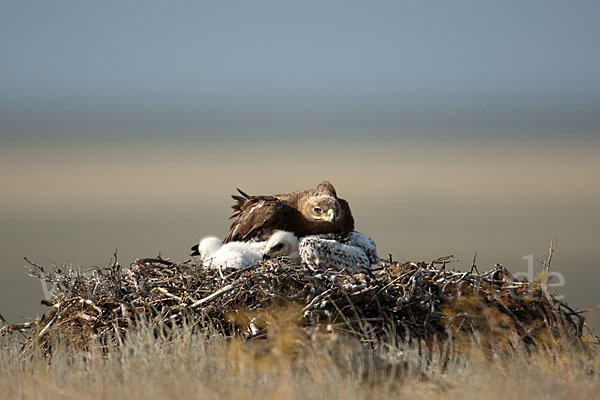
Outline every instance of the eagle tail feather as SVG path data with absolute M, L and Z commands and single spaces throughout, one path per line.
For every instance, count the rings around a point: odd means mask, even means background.
M 244 196 L 245 199 L 249 199 L 250 197 L 250 195 L 249 195 L 240 189 L 238 188 L 236 188 L 239 193 L 243 196 Z

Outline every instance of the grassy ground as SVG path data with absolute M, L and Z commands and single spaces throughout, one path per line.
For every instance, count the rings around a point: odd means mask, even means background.
M 69 348 L 67 339 L 54 345 L 54 357 L 49 360 L 37 355 L 23 356 L 14 338 L 4 342 L 0 351 L 0 398 L 45 399 L 96 399 L 141 398 L 148 400 L 167 398 L 288 398 L 297 399 L 362 398 L 465 399 L 550 398 L 581 399 L 596 398 L 600 390 L 600 357 L 573 350 L 539 350 L 532 354 L 520 349 L 501 356 L 485 352 L 474 342 L 450 352 L 448 347 L 419 348 L 417 344 L 395 343 L 391 340 L 376 344 L 375 351 L 340 335 L 329 335 L 307 340 L 302 338 L 291 328 L 282 327 L 270 340 L 245 343 L 226 340 L 219 336 L 205 337 L 195 334 L 188 328 L 182 328 L 168 338 L 155 336 L 146 326 L 129 332 L 127 343 L 111 347 L 103 356 L 98 350 L 75 351 Z

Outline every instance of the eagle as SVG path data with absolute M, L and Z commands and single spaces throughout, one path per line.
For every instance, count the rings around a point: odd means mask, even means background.
M 209 236 L 204 238 L 196 245 L 192 247 L 192 256 L 199 256 L 203 266 L 215 268 L 239 268 L 245 266 L 249 266 L 266 259 L 284 256 L 289 258 L 293 261 L 299 261 L 300 259 L 298 252 L 298 239 L 292 232 L 276 231 L 266 241 L 230 242 L 225 244 L 218 238 L 214 236 Z
M 340 234 L 324 234 L 307 236 L 301 239 L 299 243 L 299 254 L 303 263 L 313 270 L 331 268 L 338 270 L 346 269 L 353 272 L 359 272 L 361 268 L 369 269 L 374 264 L 379 263 L 379 258 L 377 254 L 375 242 L 368 236 L 358 232 Z
M 239 195 L 231 195 L 236 202 L 232 207 L 233 213 L 230 219 L 234 219 L 224 243 L 254 240 L 266 240 L 275 230 L 290 231 L 300 238 L 308 235 L 332 233 L 348 233 L 354 231 L 354 220 L 347 201 L 338 197 L 334 186 L 328 181 L 322 181 L 316 188 L 275 195 L 249 195 L 238 188 Z

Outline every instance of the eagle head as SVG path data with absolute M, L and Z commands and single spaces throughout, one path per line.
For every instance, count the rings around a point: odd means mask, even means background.
M 324 221 L 329 223 L 333 223 L 341 217 L 337 198 L 329 195 L 320 195 L 308 198 L 302 210 L 302 212 L 307 219 L 314 221 Z
M 200 240 L 199 244 L 193 246 L 191 256 L 200 256 L 201 258 L 205 258 L 212 257 L 219 249 L 219 248 L 223 246 L 223 242 L 215 236 L 208 236 Z
M 298 244 L 298 238 L 291 232 L 277 230 L 267 241 L 263 255 L 263 260 L 274 258 L 280 256 L 289 256 L 295 252 L 297 252 Z

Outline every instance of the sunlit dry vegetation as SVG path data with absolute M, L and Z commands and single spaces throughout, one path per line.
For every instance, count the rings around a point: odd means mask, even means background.
M 510 353 L 490 357 L 474 339 L 470 346 L 463 346 L 460 352 L 454 351 L 450 344 L 428 347 L 423 344 L 383 340 L 368 348 L 355 339 L 330 336 L 320 342 L 303 341 L 288 327 L 282 329 L 268 341 L 243 342 L 238 339 L 227 340 L 217 334 L 206 337 L 188 327 L 178 328 L 167 336 L 159 335 L 149 325 L 140 325 L 129 333 L 125 343 L 102 349 L 93 346 L 81 352 L 57 342 L 51 361 L 40 353 L 23 355 L 18 344 L 8 341 L 0 352 L 0 397 L 44 399 L 73 398 L 91 399 L 136 398 L 156 399 L 166 398 L 381 398 L 409 396 L 416 399 L 447 398 L 594 398 L 600 388 L 597 372 L 600 367 L 598 355 L 567 347 L 545 348 L 532 352 L 516 346 Z

